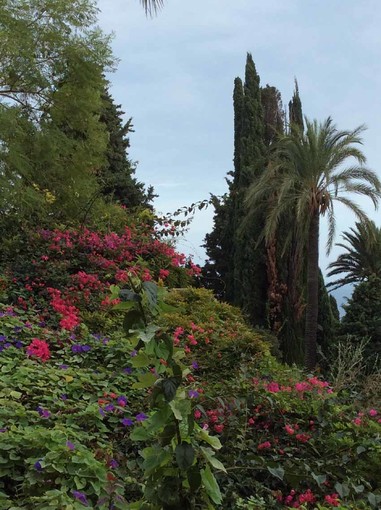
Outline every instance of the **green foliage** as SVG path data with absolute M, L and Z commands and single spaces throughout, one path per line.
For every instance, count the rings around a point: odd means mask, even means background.
M 142 183 L 138 182 L 134 176 L 136 165 L 128 157 L 127 151 L 130 145 L 128 134 L 133 131 L 131 118 L 124 124 L 122 117 L 124 113 L 120 109 L 120 105 L 115 104 L 107 88 L 102 95 L 102 106 L 100 122 L 104 124 L 108 135 L 108 139 L 106 155 L 107 161 L 106 165 L 97 172 L 97 179 L 100 185 L 102 194 L 106 199 L 116 201 L 127 208 L 148 207 L 153 197 L 153 191 L 150 187 L 146 193 Z
M 365 347 L 364 357 L 367 361 L 368 371 L 376 366 L 380 367 L 381 351 L 381 318 L 380 314 L 381 298 L 381 279 L 376 276 L 371 276 L 368 280 L 358 284 L 355 288 L 351 297 L 344 306 L 345 314 L 341 322 L 339 330 L 339 334 L 347 337 L 347 341 L 357 344 L 363 339 L 369 340 Z
M 343 232 L 342 237 L 347 244 L 337 243 L 336 245 L 345 249 L 345 253 L 340 255 L 335 262 L 331 263 L 328 267 L 329 271 L 327 276 L 334 276 L 346 274 L 340 278 L 329 283 L 328 286 L 334 288 L 338 288 L 344 285 L 349 284 L 358 283 L 367 279 L 371 276 L 380 276 L 381 272 L 380 259 L 381 261 L 381 229 L 377 227 L 374 222 L 370 220 L 362 223 L 356 223 L 356 228 L 351 228 L 349 232 Z
M 95 25 L 97 11 L 92 1 L 86 0 L 55 2 L 43 2 L 39 0 L 31 2 L 3 1 L 0 17 L 3 29 L 1 47 L 3 58 L 0 68 L 1 92 L 0 117 L 2 149 L 0 155 L 1 166 L 0 181 L 1 229 L 9 234 L 26 225 L 46 225 L 54 221 L 72 223 L 85 222 L 91 208 L 97 209 L 99 202 L 95 172 L 104 162 L 107 139 L 106 131 L 99 121 L 101 102 L 101 93 L 104 86 L 103 72 L 112 62 L 109 38 L 103 35 Z

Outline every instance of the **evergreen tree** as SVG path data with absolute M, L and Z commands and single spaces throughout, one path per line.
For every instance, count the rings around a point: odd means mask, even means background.
M 267 147 L 276 141 L 279 134 L 283 134 L 284 128 L 284 112 L 281 98 L 281 94 L 277 88 L 267 84 L 265 88 L 261 88 L 261 100 L 263 112 L 264 124 L 264 141 Z
M 108 135 L 108 140 L 106 154 L 106 164 L 98 171 L 97 176 L 98 182 L 101 188 L 101 193 L 106 199 L 116 201 L 127 208 L 148 207 L 154 196 L 152 187 L 149 187 L 147 193 L 144 188 L 144 184 L 140 182 L 134 177 L 136 166 L 128 157 L 128 149 L 130 145 L 128 134 L 133 131 L 131 118 L 126 122 L 123 121 L 121 107 L 115 104 L 107 88 L 102 95 L 102 106 L 100 118 L 100 122 L 104 125 Z
M 250 222 L 244 222 L 246 214 L 244 203 L 244 197 L 248 187 L 263 170 L 265 163 L 265 150 L 263 112 L 261 100 L 260 79 L 255 67 L 251 54 L 247 54 L 245 71 L 244 94 L 240 143 L 240 166 L 238 175 L 235 174 L 233 184 L 234 194 L 233 198 L 234 218 L 234 304 L 240 306 L 253 325 L 265 326 L 267 322 L 266 317 L 267 284 L 266 267 L 266 255 L 264 243 L 258 244 L 258 240 L 263 227 L 264 218 L 261 212 L 251 218 Z
M 375 275 L 366 280 L 356 285 L 352 295 L 347 304 L 343 306 L 345 313 L 339 328 L 339 334 L 345 337 L 345 341 L 358 342 L 366 338 L 370 340 L 365 349 L 365 356 L 367 364 L 370 369 L 374 367 L 375 361 L 378 361 L 378 367 L 381 367 L 381 278 Z
M 302 109 L 302 105 L 299 93 L 299 90 L 297 81 L 295 78 L 295 87 L 293 96 L 289 104 L 289 122 L 290 128 L 292 131 L 295 127 L 301 131 L 303 131 L 304 126 Z

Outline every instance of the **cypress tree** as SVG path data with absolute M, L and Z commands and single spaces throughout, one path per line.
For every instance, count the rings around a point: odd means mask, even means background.
M 297 81 L 295 78 L 295 87 L 292 99 L 289 103 L 289 122 L 291 131 L 293 126 L 297 126 L 301 129 L 303 129 L 304 124 L 303 120 L 302 105 L 299 94 L 299 90 Z
M 283 108 L 281 97 L 281 94 L 277 88 L 267 84 L 265 88 L 261 88 L 261 99 L 263 111 L 264 123 L 264 142 L 268 148 L 284 130 L 284 118 L 285 114 Z
M 251 54 L 247 54 L 245 73 L 244 94 L 240 140 L 239 174 L 235 178 L 235 191 L 233 199 L 234 215 L 234 303 L 242 308 L 252 324 L 262 326 L 266 325 L 266 304 L 267 292 L 266 259 L 264 242 L 257 246 L 258 239 L 262 231 L 263 225 L 263 218 L 261 214 L 254 215 L 248 222 L 243 222 L 247 213 L 244 207 L 244 196 L 248 187 L 263 169 L 265 161 L 264 125 L 261 98 L 260 81 Z
M 101 188 L 101 193 L 106 199 L 115 201 L 128 208 L 143 207 L 148 207 L 154 196 L 152 186 L 145 192 L 144 184 L 138 181 L 134 176 L 136 169 L 136 165 L 128 157 L 128 151 L 130 144 L 128 134 L 133 131 L 132 121 L 131 117 L 127 122 L 124 122 L 122 117 L 124 113 L 121 109 L 120 105 L 116 105 L 112 97 L 106 88 L 102 96 L 102 108 L 100 117 L 100 121 L 104 126 L 108 134 L 108 141 L 106 153 L 106 163 L 97 174 L 97 178 Z

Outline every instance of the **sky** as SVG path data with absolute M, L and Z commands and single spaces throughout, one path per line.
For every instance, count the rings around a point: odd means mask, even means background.
M 159 197 L 155 201 L 155 209 L 161 213 L 173 212 L 180 207 L 208 198 L 210 194 L 221 195 L 227 191 L 226 174 L 233 169 L 233 108 L 232 101 L 233 81 L 236 76 L 243 78 L 247 51 L 252 54 L 262 85 L 276 86 L 282 94 L 283 103 L 287 105 L 292 96 L 295 76 L 298 81 L 304 114 L 309 118 L 321 121 L 331 116 L 339 129 L 352 129 L 364 123 L 368 128 L 363 137 L 367 165 L 381 175 L 380 131 L 381 127 L 381 2 L 377 0 L 261 0 L 166 0 L 163 8 L 156 17 L 147 18 L 138 0 L 99 0 L 99 26 L 107 33 L 114 32 L 113 51 L 119 62 L 117 70 L 108 76 L 113 97 L 126 113 L 126 118 L 132 117 L 135 131 L 131 136 L 130 158 L 139 162 L 136 173 L 138 180 L 153 186 Z M 197 213 L 186 237 L 179 241 L 178 249 L 187 254 L 193 254 L 196 262 L 203 264 L 205 255 L 202 245 L 205 234 L 213 229 L 213 208 Z M 344 208 L 336 207 L 337 229 L 336 241 L 340 242 L 340 233 L 354 226 L 355 217 Z M 335 247 L 328 258 L 325 254 L 327 230 L 323 219 L 320 238 L 321 249 L 320 264 L 324 273 L 328 262 L 335 260 L 340 251 Z M 379 226 L 379 215 L 368 200 L 356 200 Z M 350 294 L 350 289 L 345 288 L 335 294 L 339 301 Z

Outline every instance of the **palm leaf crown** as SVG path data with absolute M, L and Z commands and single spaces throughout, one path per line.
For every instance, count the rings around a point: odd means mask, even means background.
M 357 223 L 355 228 L 350 228 L 348 232 L 343 232 L 342 237 L 344 243 L 335 244 L 347 251 L 340 255 L 335 262 L 332 262 L 327 268 L 331 270 L 326 275 L 330 277 L 345 274 L 343 277 L 328 283 L 327 287 L 332 287 L 333 290 L 348 284 L 358 283 L 367 279 L 372 275 L 381 276 L 381 228 L 378 228 L 372 220 L 367 222 Z
M 327 215 L 329 227 L 327 246 L 327 254 L 331 250 L 335 233 L 335 219 L 333 207 L 334 199 L 349 207 L 360 221 L 366 221 L 367 217 L 361 208 L 347 195 L 352 194 L 369 196 L 376 209 L 381 193 L 381 184 L 376 174 L 364 166 L 366 159 L 363 153 L 356 145 L 362 145 L 361 134 L 366 127 L 361 126 L 352 131 L 338 131 L 330 117 L 320 124 L 316 120 L 312 121 L 305 119 L 306 128 L 304 132 L 296 126 L 288 134 L 281 137 L 278 143 L 274 145 L 268 166 L 257 181 L 252 184 L 247 193 L 246 202 L 249 212 L 266 207 L 267 212 L 263 235 L 268 241 L 275 233 L 281 218 L 293 211 L 298 235 L 301 239 L 305 239 L 313 213 Z M 351 158 L 355 164 L 343 168 L 344 163 Z

